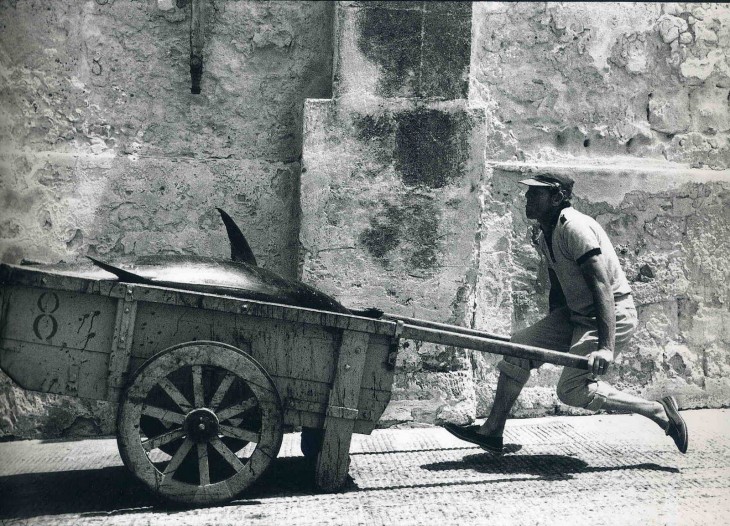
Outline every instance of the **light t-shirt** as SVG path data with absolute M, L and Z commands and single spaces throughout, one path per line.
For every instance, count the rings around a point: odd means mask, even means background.
M 552 251 L 546 240 L 542 231 L 537 241 L 548 262 L 549 268 L 553 269 L 559 281 L 570 310 L 582 315 L 595 316 L 593 296 L 580 269 L 580 265 L 594 254 L 602 254 L 615 299 L 632 292 L 621 266 L 614 248 L 607 235 L 599 223 L 592 218 L 568 206 L 562 210 L 552 235 Z

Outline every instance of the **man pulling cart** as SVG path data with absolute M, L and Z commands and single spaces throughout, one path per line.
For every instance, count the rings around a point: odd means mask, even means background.
M 688 445 L 688 429 L 679 412 L 676 400 L 671 395 L 654 402 L 620 391 L 599 377 L 607 372 L 615 356 L 628 341 L 637 325 L 637 315 L 630 288 L 615 251 L 605 231 L 594 219 L 575 210 L 570 203 L 574 181 L 565 175 L 541 174 L 519 182 L 527 186 L 525 211 L 528 219 L 538 220 L 541 231 L 536 244 L 547 262 L 550 284 L 550 313 L 537 323 L 512 335 L 511 342 L 572 353 L 587 358 L 588 370 L 565 367 L 557 385 L 558 398 L 565 404 L 594 411 L 605 410 L 640 414 L 657 423 L 674 441 L 680 452 L 686 453 Z M 509 413 L 530 375 L 530 371 L 543 365 L 540 361 L 507 356 L 498 365 L 499 377 L 493 406 L 485 424 L 465 427 L 448 424 L 444 427 L 460 439 L 477 444 L 485 450 L 497 454 L 505 453 L 502 436 Z

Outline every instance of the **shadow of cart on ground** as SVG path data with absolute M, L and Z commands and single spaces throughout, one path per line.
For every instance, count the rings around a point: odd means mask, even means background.
M 19 474 L 0 477 L 0 492 L 2 504 L 0 508 L 0 521 L 67 514 L 77 514 L 85 517 L 106 516 L 147 512 L 154 510 L 172 512 L 183 509 L 158 498 L 140 482 L 133 475 L 126 467 L 121 465 L 94 469 Z M 277 459 L 255 484 L 242 494 L 240 498 L 228 504 L 236 506 L 261 504 L 260 499 L 305 495 L 313 495 L 319 493 L 314 484 L 314 468 L 311 462 L 302 457 L 285 457 Z M 344 490 L 355 488 L 352 480 L 348 479 Z
M 84 517 L 99 517 L 159 511 L 169 513 L 184 509 L 159 499 L 138 481 L 126 467 L 120 465 L 95 469 L 19 474 L 0 477 L 0 494 L 2 498 L 0 509 L 0 521 L 69 514 L 75 514 Z M 421 465 L 420 469 L 433 472 L 454 471 L 470 469 L 480 473 L 502 475 L 496 478 L 451 482 L 429 480 L 428 475 L 408 486 L 413 488 L 450 485 L 467 485 L 515 482 L 521 480 L 567 480 L 577 474 L 613 471 L 646 470 L 680 473 L 678 468 L 649 463 L 603 466 L 592 466 L 578 458 L 562 455 L 511 455 L 497 457 L 484 453 L 468 455 L 457 461 L 439 462 Z M 256 483 L 235 500 L 225 506 L 261 505 L 268 498 L 314 495 L 320 493 L 314 483 L 314 465 L 303 457 L 283 457 L 277 459 Z M 348 477 L 343 492 L 367 491 Z M 377 490 L 403 488 L 401 484 L 389 488 L 380 486 Z

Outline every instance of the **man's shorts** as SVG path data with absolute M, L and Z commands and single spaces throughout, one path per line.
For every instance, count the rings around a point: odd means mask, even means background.
M 555 310 L 535 324 L 514 334 L 510 342 L 538 347 L 585 356 L 597 350 L 598 345 L 597 322 L 596 317 L 584 316 L 570 311 L 566 306 Z M 599 380 L 589 371 L 565 367 L 557 387 L 558 395 L 563 402 L 573 406 L 594 410 L 600 409 L 607 395 L 615 389 L 605 382 Z M 637 325 L 637 314 L 631 294 L 616 300 L 615 306 L 616 326 L 615 352 L 619 353 L 624 345 L 628 342 Z M 496 365 L 501 372 L 523 384 L 529 379 L 531 369 L 539 368 L 543 362 L 510 357 L 506 357 Z

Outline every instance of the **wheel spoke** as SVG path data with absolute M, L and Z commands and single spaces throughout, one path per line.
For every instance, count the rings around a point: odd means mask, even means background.
M 193 441 L 187 437 L 183 443 L 180 447 L 175 453 L 168 464 L 163 473 L 164 476 L 163 483 L 177 470 L 187 455 L 190 451 L 193 445 Z
M 197 445 L 198 462 L 199 472 L 199 481 L 201 486 L 210 484 L 210 476 L 207 447 L 207 444 L 203 442 L 199 442 Z
M 210 442 L 210 443 L 222 456 L 233 468 L 236 472 L 240 472 L 244 467 L 244 465 L 238 457 L 217 437 L 213 437 Z
M 148 405 L 143 406 L 142 414 L 155 418 L 161 421 L 176 424 L 183 424 L 185 419 L 184 415 L 171 411 Z
M 250 442 L 258 443 L 260 439 L 258 433 L 251 431 L 230 426 L 224 425 L 220 425 L 219 429 L 221 433 L 226 436 L 240 439 L 245 441 Z
M 202 366 L 198 365 L 193 365 L 192 368 L 193 390 L 194 396 L 194 404 L 196 408 L 204 407 L 204 394 L 202 378 Z
M 170 397 L 178 406 L 182 412 L 186 413 L 190 411 L 192 407 L 190 403 L 186 398 L 168 378 L 163 378 L 159 383 L 159 385 Z
M 256 400 L 253 396 L 246 400 L 242 403 L 225 409 L 217 413 L 218 418 L 220 422 L 224 421 L 230 418 L 246 411 L 256 405 Z
M 221 382 L 211 400 L 210 404 L 210 408 L 215 412 L 218 408 L 229 388 L 236 377 L 232 373 L 227 373 Z
M 142 445 L 147 452 L 176 440 L 185 436 L 185 431 L 181 429 L 176 429 L 147 440 L 146 441 L 142 441 Z

